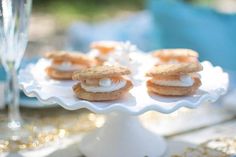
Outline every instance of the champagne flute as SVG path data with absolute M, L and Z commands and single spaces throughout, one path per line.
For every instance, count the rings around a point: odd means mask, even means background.
M 25 128 L 25 125 L 22 120 L 20 115 L 19 108 L 19 89 L 17 77 L 17 70 L 19 67 L 27 45 L 28 39 L 28 26 L 31 10 L 32 0 L 0 0 L 0 55 L 3 66 L 7 74 L 6 87 L 5 93 L 6 93 L 5 99 L 8 106 L 8 116 L 9 114 L 8 122 L 3 123 L 2 121 L 0 124 L 0 140 L 19 140 L 28 136 L 29 135 Z

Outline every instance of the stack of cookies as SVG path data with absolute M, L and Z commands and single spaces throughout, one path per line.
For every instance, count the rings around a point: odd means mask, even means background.
M 124 75 L 126 75 L 130 74 L 130 72 L 127 68 L 119 66 L 111 66 L 105 65 L 103 66 L 99 66 L 82 70 L 74 73 L 73 76 L 73 80 L 75 80 L 79 81 L 75 86 L 74 84 L 73 90 L 75 94 L 78 98 L 87 100 L 92 101 L 102 101 L 115 100 L 120 98 L 126 94 L 132 87 L 133 86 L 131 82 L 131 81 L 124 77 Z
M 157 64 L 164 64 L 171 63 L 169 64 L 180 63 L 185 63 L 194 62 L 198 62 L 198 53 L 196 51 L 189 49 L 162 49 L 164 50 L 159 50 L 154 52 L 153 55 L 154 57 L 159 59 L 159 63 Z
M 51 78 L 59 80 L 71 80 L 73 72 L 88 68 L 96 65 L 96 63 L 95 59 L 93 59 L 81 53 L 74 53 L 61 51 L 59 52 L 50 52 L 45 54 L 45 58 L 49 59 L 51 62 L 51 64 L 45 69 L 48 76 Z
M 151 78 L 147 82 L 148 91 L 157 94 L 167 96 L 181 96 L 193 94 L 201 85 L 200 75 L 197 73 L 203 69 L 202 65 L 198 62 L 198 53 L 192 50 L 186 49 L 164 49 L 166 50 L 161 50 L 154 52 L 153 56 L 158 57 L 160 62 L 153 67 L 146 75 Z

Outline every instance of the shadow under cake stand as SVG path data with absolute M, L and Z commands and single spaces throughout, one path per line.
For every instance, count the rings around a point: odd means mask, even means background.
M 164 138 L 159 135 L 144 128 L 139 120 L 138 116 L 148 111 L 152 110 L 166 114 L 172 113 L 182 107 L 191 108 L 196 108 L 204 102 L 214 102 L 222 95 L 226 93 L 228 85 L 228 75 L 219 67 L 214 67 L 211 63 L 206 61 L 201 63 L 205 69 L 200 73 L 201 75 L 202 85 L 194 95 L 182 97 L 163 97 L 155 95 L 149 95 L 146 91 L 145 82 L 134 86 L 134 87 L 127 96 L 120 100 L 104 102 L 92 102 L 76 99 L 71 88 L 75 81 L 60 81 L 50 80 L 42 70 L 45 65 L 44 62 L 39 60 L 38 63 L 29 65 L 24 69 L 21 70 L 19 75 L 20 85 L 21 88 L 27 96 L 36 98 L 43 103 L 50 104 L 56 103 L 68 110 L 76 110 L 82 108 L 86 108 L 95 113 L 107 114 L 106 123 L 100 128 L 90 133 L 84 137 L 80 144 L 80 149 L 83 154 L 88 157 L 159 157 L 164 155 L 167 149 L 167 145 Z

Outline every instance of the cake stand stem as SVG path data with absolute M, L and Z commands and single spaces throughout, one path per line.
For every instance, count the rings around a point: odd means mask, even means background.
M 133 116 L 120 112 L 115 112 L 108 114 L 105 124 L 100 128 L 90 133 L 84 137 L 80 144 L 80 149 L 83 154 L 87 157 L 159 157 L 163 156 L 166 150 L 166 143 L 164 139 L 160 136 L 150 131 L 143 127 L 137 116 Z

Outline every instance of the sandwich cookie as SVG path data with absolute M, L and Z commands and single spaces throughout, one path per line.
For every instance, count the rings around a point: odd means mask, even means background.
M 90 46 L 91 50 L 90 54 L 95 57 L 100 65 L 101 65 L 106 61 L 108 60 L 110 54 L 115 52 L 116 48 L 119 47 L 120 43 L 121 42 L 111 41 L 98 41 L 91 43 L 91 45 Z
M 148 91 L 157 94 L 167 96 L 181 96 L 193 94 L 201 85 L 200 75 L 197 72 L 201 71 L 203 68 L 201 64 L 199 63 L 180 63 L 178 64 L 166 64 L 158 65 L 152 68 L 147 74 L 147 76 L 151 78 L 147 82 L 147 87 Z
M 72 80 L 72 76 L 73 72 L 91 67 L 96 65 L 96 60 L 85 55 L 86 54 L 78 53 L 72 53 L 60 51 L 61 52 L 49 52 L 45 54 L 45 58 L 51 60 L 51 63 L 45 70 L 48 76 L 51 78 L 59 80 Z
M 154 51 L 153 56 L 159 59 L 160 63 L 160 64 L 164 64 L 168 63 L 172 64 L 175 63 L 179 63 L 198 62 L 198 54 L 197 52 L 190 49 L 164 49 L 162 50 Z
M 76 72 L 73 75 L 73 80 L 77 80 L 80 82 L 73 86 L 73 90 L 75 94 L 78 98 L 87 100 L 92 101 L 104 101 L 115 100 L 120 98 L 126 94 L 133 87 L 132 82 L 124 77 L 123 75 L 127 75 L 130 74 L 130 70 L 124 67 L 118 66 L 111 66 L 106 65 L 102 66 L 99 66 L 86 69 Z

